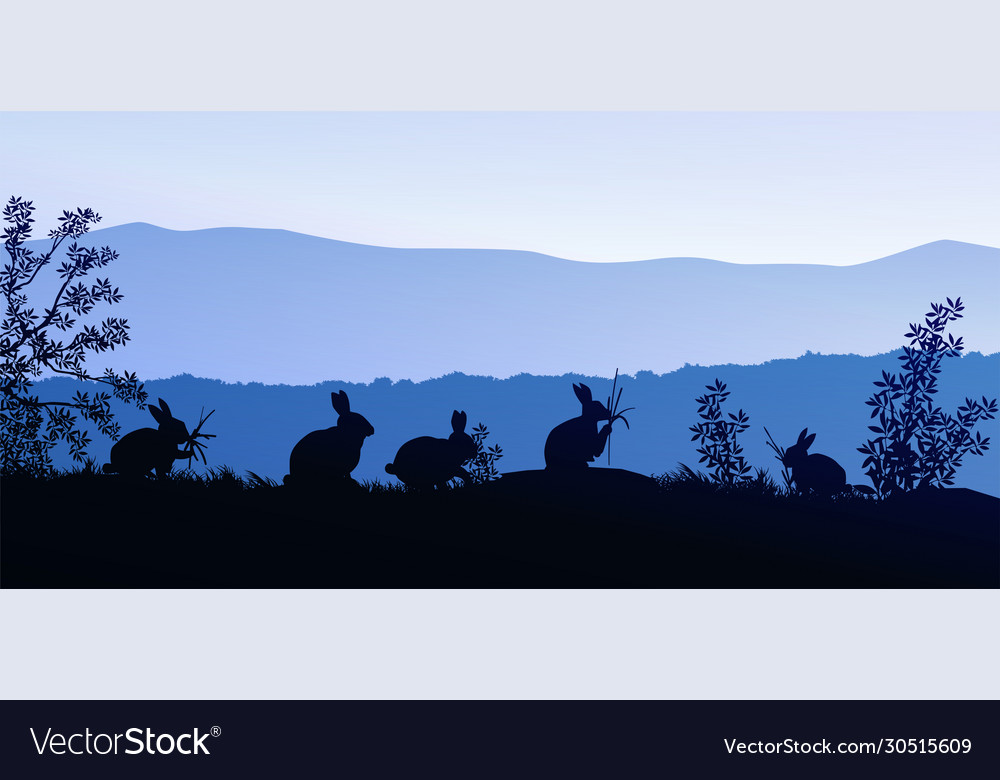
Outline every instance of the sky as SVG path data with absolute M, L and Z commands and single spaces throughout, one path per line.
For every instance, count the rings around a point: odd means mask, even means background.
M 621 261 L 671 257 L 705 257 L 729 262 L 856 264 L 943 238 L 1000 247 L 1000 112 L 6 112 L 0 113 L 0 196 L 20 195 L 35 202 L 39 237 L 64 209 L 90 205 L 103 216 L 102 227 L 144 221 L 178 231 L 223 226 L 277 228 L 358 243 L 396 247 L 524 249 L 575 260 Z

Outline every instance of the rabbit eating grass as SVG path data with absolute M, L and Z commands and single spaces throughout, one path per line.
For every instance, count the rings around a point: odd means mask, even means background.
M 190 458 L 195 455 L 190 434 L 184 422 L 173 417 L 168 405 L 163 399 L 158 399 L 159 405 L 149 404 L 148 409 L 159 425 L 158 429 L 144 428 L 133 431 L 122 437 L 111 449 L 110 463 L 103 466 L 104 473 L 116 473 L 127 476 L 141 477 L 155 469 L 157 476 L 162 477 L 171 472 L 174 460 Z M 189 449 L 180 449 L 184 445 L 192 445 Z
M 583 384 L 578 385 L 574 384 L 573 389 L 582 406 L 581 414 L 556 426 L 548 435 L 544 448 L 544 457 L 547 469 L 578 469 L 587 468 L 588 464 L 603 453 L 612 426 L 609 421 L 599 431 L 596 424 L 602 420 L 611 421 L 612 413 L 602 402 L 593 400 L 590 388 Z

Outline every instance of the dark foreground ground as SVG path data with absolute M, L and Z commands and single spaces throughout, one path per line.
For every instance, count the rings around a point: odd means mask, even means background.
M 555 482 L 537 471 L 516 473 L 489 484 L 426 494 L 395 490 L 295 491 L 283 486 L 247 486 L 236 479 L 123 482 L 118 476 L 79 474 L 48 479 L 8 478 L 3 481 L 0 508 L 0 584 L 4 587 L 586 587 L 1000 587 L 1000 500 L 964 489 L 942 490 L 884 502 L 854 496 L 833 501 L 742 492 L 724 493 L 694 482 L 663 488 L 650 480 L 608 469 L 591 469 L 583 475 Z

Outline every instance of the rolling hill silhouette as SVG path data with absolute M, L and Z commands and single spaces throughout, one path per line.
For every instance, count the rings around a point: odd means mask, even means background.
M 187 373 L 226 380 L 307 385 L 337 376 L 365 383 L 378 377 L 423 380 L 453 372 L 507 378 L 521 373 L 605 375 L 614 370 L 668 372 L 687 364 L 753 364 L 815 352 L 830 354 L 879 354 L 899 347 L 904 325 L 920 317 L 930 301 L 961 295 L 968 308 L 958 330 L 970 351 L 1000 352 L 1000 249 L 951 241 L 935 242 L 868 263 L 843 267 L 808 265 L 741 265 L 696 258 L 673 258 L 620 263 L 575 262 L 528 252 L 476 249 L 395 249 L 352 244 L 279 230 L 226 228 L 181 232 L 135 223 L 91 232 L 80 245 L 108 245 L 121 253 L 108 274 L 126 297 L 113 313 L 130 319 L 132 342 L 112 360 L 143 377 L 167 377 Z
M 354 479 L 393 482 L 383 469 L 406 440 L 425 435 L 444 437 L 451 433 L 448 422 L 454 409 L 466 410 L 470 426 L 483 421 L 491 431 L 487 443 L 503 446 L 502 472 L 542 468 L 544 440 L 552 426 L 580 412 L 580 404 L 571 391 L 574 382 L 585 382 L 603 402 L 611 389 L 611 379 L 592 376 L 517 376 L 502 380 L 455 373 L 424 382 L 377 380 L 371 383 L 326 382 L 310 386 L 231 384 L 187 375 L 145 383 L 151 398 L 166 398 L 177 416 L 190 424 L 197 422 L 202 408 L 217 410 L 204 430 L 217 435 L 208 448 L 209 466 L 227 465 L 241 474 L 248 470 L 280 481 L 288 471 L 289 455 L 298 439 L 313 430 L 334 425 L 337 416 L 330 406 L 330 392 L 347 391 L 352 408 L 369 419 L 377 432 L 365 441 Z M 727 383 L 732 394 L 723 411 L 747 410 L 752 428 L 740 438 L 751 465 L 768 469 L 779 482 L 781 469 L 767 445 L 763 425 L 786 448 L 805 426 L 818 435 L 812 450 L 835 458 L 846 470 L 849 483 L 868 483 L 861 469 L 863 456 L 854 449 L 870 436 L 868 398 L 882 370 L 898 371 L 897 353 L 873 356 L 809 354 L 795 360 L 779 360 L 753 366 L 689 366 L 661 376 L 644 370 L 633 377 L 619 377 L 623 404 L 637 408 L 628 414 L 631 430 L 616 424 L 612 438 L 612 466 L 647 474 L 659 474 L 683 462 L 697 468 L 697 456 L 687 428 L 697 420 L 695 399 L 717 376 Z M 967 396 L 998 396 L 1000 355 L 969 354 L 943 362 L 938 404 L 952 410 Z M 997 496 L 1000 492 L 1000 419 L 980 423 L 979 430 L 993 442 L 983 457 L 966 457 L 955 484 Z M 81 387 L 74 379 L 62 378 L 40 381 L 35 388 L 42 399 L 65 397 Z M 120 404 L 113 405 L 124 432 L 152 424 L 150 413 Z M 106 463 L 111 442 L 96 436 L 90 453 Z M 72 465 L 63 446 L 54 452 L 58 466 Z M 593 465 L 608 466 L 604 455 Z

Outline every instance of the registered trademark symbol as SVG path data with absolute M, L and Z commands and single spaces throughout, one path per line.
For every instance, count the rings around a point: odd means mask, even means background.
M 221 728 L 217 726 L 213 726 L 211 729 L 211 735 L 214 737 L 218 737 L 222 734 Z

